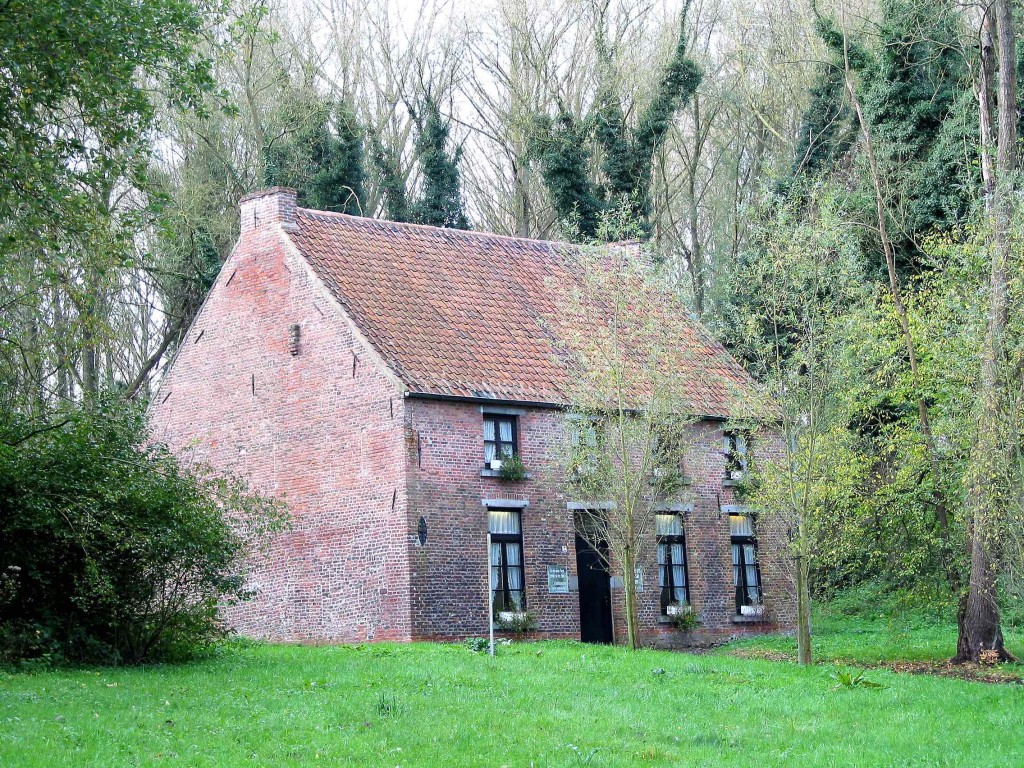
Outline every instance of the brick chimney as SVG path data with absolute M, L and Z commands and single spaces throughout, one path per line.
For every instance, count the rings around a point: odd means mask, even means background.
M 296 189 L 277 186 L 247 194 L 240 199 L 241 233 L 279 225 L 286 231 L 295 231 L 297 227 L 296 220 Z

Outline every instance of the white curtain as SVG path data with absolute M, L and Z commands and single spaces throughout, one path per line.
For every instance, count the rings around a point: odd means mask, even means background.
M 501 554 L 500 543 L 491 543 L 491 587 L 492 591 L 498 590 L 500 586 Z
M 512 429 L 512 421 L 498 421 L 499 429 L 499 435 L 501 443 L 501 453 L 503 458 L 507 458 L 512 456 L 513 451 L 512 440 L 513 442 Z
M 656 530 L 657 536 L 683 536 L 683 528 L 682 517 L 678 514 L 655 514 Z
M 503 510 L 491 509 L 488 514 L 489 522 L 489 530 L 491 534 L 502 534 L 517 535 L 521 533 L 520 520 L 520 515 L 518 511 L 512 510 Z
M 669 568 L 671 572 L 673 589 L 670 598 L 672 602 L 685 602 L 686 598 L 685 590 L 686 582 L 683 547 L 681 543 L 663 543 L 658 545 L 659 585 L 663 589 L 667 587 L 669 582 Z
M 752 537 L 754 534 L 752 518 L 748 515 L 730 515 L 730 526 L 731 536 L 737 537 L 744 536 Z
M 754 605 L 760 603 L 760 594 L 756 562 L 756 554 L 755 547 L 751 544 L 747 544 L 743 546 L 744 550 L 744 558 L 746 570 L 748 593 L 749 598 Z

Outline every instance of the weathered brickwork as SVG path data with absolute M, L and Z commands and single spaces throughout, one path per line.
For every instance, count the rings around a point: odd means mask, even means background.
M 410 395 L 299 254 L 288 236 L 295 226 L 294 196 L 262 193 L 242 202 L 242 235 L 162 383 L 149 411 L 156 436 L 183 456 L 246 477 L 255 489 L 284 498 L 293 516 L 293 529 L 278 536 L 252 577 L 255 600 L 225 609 L 228 620 L 244 635 L 285 641 L 324 642 L 460 638 L 488 632 L 487 503 L 521 507 L 527 608 L 538 617 L 537 637 L 581 637 L 572 510 L 562 488 L 557 458 L 564 443 L 563 414 L 552 408 L 514 407 Z M 727 508 L 737 503 L 733 488 L 723 486 L 725 471 L 721 422 L 707 421 L 693 426 L 685 473 L 692 478 L 693 510 L 684 515 L 691 600 L 703 623 L 700 631 L 683 636 L 661 620 L 654 537 L 644 555 L 640 616 L 644 643 L 669 646 L 788 626 L 793 615 L 789 561 L 778 524 L 759 520 L 760 562 L 767 613 L 764 622 L 736 623 Z M 483 472 L 483 413 L 508 413 L 518 417 L 520 453 L 531 477 L 511 484 Z M 570 575 L 570 594 L 548 594 L 547 566 L 564 566 Z M 757 450 L 776 451 L 778 442 L 769 435 L 754 445 Z M 626 638 L 620 609 L 614 623 L 617 640 Z M 621 589 L 615 589 L 612 602 L 620 606 Z
M 559 411 L 539 408 L 491 408 L 484 404 L 408 399 L 407 404 L 407 443 L 410 447 L 409 526 L 413 529 L 421 514 L 428 523 L 428 542 L 413 553 L 413 634 L 423 638 L 451 638 L 487 634 L 488 585 L 486 568 L 487 500 L 501 507 L 501 499 L 529 502 L 522 512 L 523 539 L 527 606 L 538 618 L 538 637 L 579 637 L 579 594 L 574 588 L 569 594 L 547 594 L 547 566 L 566 566 L 572 578 L 577 576 L 572 512 L 564 495 L 557 458 L 564 449 L 563 416 Z M 739 505 L 734 487 L 723 486 L 726 470 L 721 422 L 702 422 L 693 426 L 685 469 L 693 481 L 688 490 L 694 508 L 684 516 L 691 601 L 701 620 L 701 628 L 684 636 L 662 620 L 654 535 L 643 557 L 643 592 L 638 595 L 639 620 L 645 644 L 675 646 L 704 642 L 738 634 L 790 628 L 793 609 L 789 571 L 791 567 L 777 524 L 768 519 L 758 521 L 757 529 L 766 614 L 762 622 L 738 622 L 736 617 L 728 509 Z M 483 413 L 515 413 L 519 420 L 519 448 L 531 478 L 514 484 L 483 476 Z M 626 639 L 621 588 L 613 589 L 616 639 Z M 765 435 L 754 444 L 761 450 L 772 450 L 773 437 Z
M 408 533 L 399 522 L 406 516 L 403 425 L 405 405 L 393 380 L 374 361 L 375 354 L 354 334 L 340 308 L 316 280 L 269 215 L 260 226 L 246 228 L 155 397 L 150 413 L 156 437 L 186 456 L 244 476 L 258 490 L 285 498 L 294 517 L 292 530 L 278 537 L 252 582 L 258 598 L 226 610 L 229 621 L 244 635 L 291 641 L 351 641 L 409 638 Z M 300 325 L 297 355 L 289 348 L 293 324 Z M 252 222 L 254 213 L 243 204 L 243 221 Z
M 487 514 L 486 500 L 497 507 L 529 502 L 521 511 L 527 607 L 538 617 L 538 635 L 579 638 L 578 594 L 547 594 L 547 565 L 563 566 L 575 575 L 575 554 L 571 516 L 553 473 L 551 457 L 562 441 L 560 416 L 555 410 L 487 407 L 474 403 L 461 403 L 409 398 L 406 405 L 410 452 L 409 493 L 411 517 L 424 516 L 428 523 L 428 542 L 413 553 L 413 623 L 416 636 L 427 638 L 449 638 L 488 633 Z M 531 478 L 511 483 L 480 475 L 484 465 L 483 442 L 483 413 L 515 413 L 519 420 L 519 450 Z

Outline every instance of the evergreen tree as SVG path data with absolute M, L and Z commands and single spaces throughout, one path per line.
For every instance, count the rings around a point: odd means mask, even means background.
M 365 179 L 363 134 L 352 107 L 344 103 L 334 106 L 326 102 L 314 111 L 310 121 L 286 140 L 266 148 L 264 152 L 264 181 L 268 186 L 281 185 L 297 188 L 300 204 L 316 209 L 362 215 L 363 188 Z
M 829 59 L 821 64 L 810 93 L 810 102 L 803 116 L 796 147 L 793 174 L 815 175 L 832 168 L 839 158 L 846 156 L 856 138 L 855 116 L 847 101 L 844 65 L 840 55 L 830 48 Z M 823 37 L 828 33 L 819 28 L 819 32 Z
M 377 176 L 378 184 L 384 204 L 384 217 L 389 220 L 399 222 L 408 221 L 410 216 L 408 198 L 397 158 L 385 148 L 378 137 L 374 135 L 370 138 L 371 146 L 371 160 Z
M 575 120 L 571 113 L 563 109 L 555 121 L 545 115 L 537 119 L 533 138 L 530 145 L 530 154 L 540 165 L 541 173 L 559 219 L 581 239 L 592 240 L 600 227 L 602 204 L 589 177 L 588 168 L 591 155 L 586 143 L 586 129 Z
M 845 172 L 859 157 L 856 122 L 846 91 L 846 65 L 848 60 L 879 161 L 889 170 L 895 250 L 900 271 L 917 270 L 922 267 L 921 239 L 931 233 L 948 230 L 964 222 L 972 210 L 978 181 L 976 168 L 962 148 L 977 145 L 977 109 L 969 72 L 960 51 L 960 14 L 949 0 L 925 4 L 912 0 L 884 0 L 878 44 L 867 47 L 848 37 L 830 19 L 819 19 L 816 26 L 830 56 L 819 72 L 803 122 L 794 164 L 794 174 L 819 175 Z M 855 178 L 856 190 L 849 196 L 856 216 L 868 222 L 874 218 L 874 203 L 867 176 Z M 865 241 L 865 254 L 876 251 Z
M 651 100 L 632 128 L 627 124 L 620 100 L 608 83 L 603 85 L 593 117 L 580 121 L 563 107 L 556 121 L 546 117 L 537 118 L 529 149 L 532 159 L 539 163 L 542 177 L 558 217 L 581 240 L 592 240 L 598 233 L 603 212 L 625 206 L 633 217 L 641 222 L 645 233 L 650 212 L 650 190 L 653 156 L 661 145 L 675 115 L 691 98 L 702 79 L 700 68 L 687 56 L 684 29 L 686 11 L 681 15 L 680 32 L 674 53 L 664 71 Z M 601 149 L 600 180 L 592 179 L 588 170 L 592 156 L 591 139 Z
M 449 153 L 447 146 L 449 138 L 449 126 L 442 118 L 434 100 L 427 97 L 421 114 L 412 114 L 418 129 L 416 148 L 423 179 L 421 196 L 409 209 L 410 219 L 417 223 L 467 230 L 469 226 L 464 210 L 458 165 L 461 155 L 461 148 Z

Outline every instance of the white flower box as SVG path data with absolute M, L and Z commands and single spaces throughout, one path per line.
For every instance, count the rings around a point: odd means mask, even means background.
M 765 605 L 745 605 L 740 607 L 740 615 L 754 617 L 760 617 L 764 616 L 765 610 Z
M 498 459 L 492 459 L 489 465 L 491 470 L 496 471 L 500 471 L 502 467 L 502 460 Z

